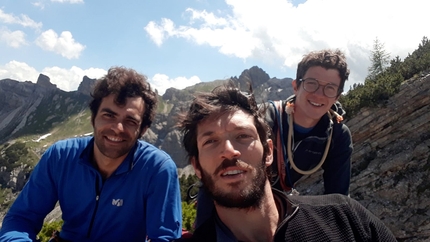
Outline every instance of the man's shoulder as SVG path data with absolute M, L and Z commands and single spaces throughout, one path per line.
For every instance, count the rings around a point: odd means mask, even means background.
M 80 150 L 86 148 L 91 141 L 92 139 L 92 137 L 79 137 L 77 138 L 71 138 L 60 140 L 56 142 L 51 146 L 53 150 L 54 149 L 76 149 Z
M 357 214 L 363 212 L 363 208 L 359 202 L 345 195 L 339 194 L 327 194 L 325 195 L 304 195 L 306 196 L 298 195 L 288 195 L 287 198 L 289 203 L 294 207 L 298 208 L 299 214 L 308 214 L 316 219 L 323 217 L 332 217 L 336 214 L 352 218 L 357 216 Z
M 349 197 L 345 195 L 339 194 L 327 194 L 325 195 L 288 195 L 287 198 L 291 204 L 298 205 L 298 206 L 303 205 L 303 206 L 308 205 L 314 207 L 336 206 L 340 205 L 342 206 L 347 205 L 349 206 L 353 200 Z
M 153 153 L 157 155 L 164 156 L 166 156 L 166 158 L 170 158 L 170 156 L 164 151 L 147 142 L 143 140 L 137 140 L 138 144 L 137 148 L 135 152 L 138 153 Z
M 146 159 L 144 160 L 149 160 L 152 162 L 159 163 L 164 163 L 169 162 L 173 164 L 175 163 L 173 161 L 169 154 L 162 150 L 147 142 L 142 140 L 138 140 L 137 149 L 136 147 L 135 153 L 135 157 L 140 157 Z

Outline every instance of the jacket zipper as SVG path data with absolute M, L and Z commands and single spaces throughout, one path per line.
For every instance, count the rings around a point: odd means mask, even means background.
M 278 226 L 275 232 L 274 237 L 275 239 L 276 235 L 281 228 L 298 212 L 299 208 L 299 206 L 297 206 L 291 214 L 287 215 L 287 217 L 282 221 L 281 222 Z
M 100 194 L 102 189 L 99 189 L 99 177 L 97 177 L 96 180 L 95 188 L 96 192 L 96 197 L 95 199 L 96 203 L 95 208 L 93 212 L 89 228 L 87 234 L 87 238 L 90 238 L 91 233 L 95 218 L 99 203 Z

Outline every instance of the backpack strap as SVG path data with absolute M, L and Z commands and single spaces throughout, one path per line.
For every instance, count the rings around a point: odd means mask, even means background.
M 274 123 L 277 124 L 278 128 L 276 134 L 275 143 L 276 141 L 276 148 L 277 160 L 275 161 L 277 166 L 277 171 L 281 188 L 286 192 L 292 191 L 292 187 L 288 186 L 285 181 L 287 177 L 286 172 L 286 152 L 282 132 L 283 134 L 282 124 L 282 120 L 283 108 L 282 101 L 270 101 L 270 102 L 274 107 L 275 112 L 275 116 Z

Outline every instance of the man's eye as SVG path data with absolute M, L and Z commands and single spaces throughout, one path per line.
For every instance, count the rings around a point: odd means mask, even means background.
M 110 113 L 104 113 L 103 116 L 107 118 L 111 118 L 115 116 L 114 115 Z
M 331 85 L 327 85 L 325 88 L 330 91 L 338 91 L 336 90 L 337 88 L 335 86 Z
M 246 134 L 242 134 L 238 135 L 239 140 L 240 139 L 245 139 L 250 138 L 253 136 Z
M 203 145 L 211 144 L 217 141 L 214 139 L 209 139 L 205 141 L 204 140 Z
M 131 126 L 136 126 L 139 124 L 137 122 L 133 121 L 129 120 L 131 121 L 127 121 L 127 124 Z

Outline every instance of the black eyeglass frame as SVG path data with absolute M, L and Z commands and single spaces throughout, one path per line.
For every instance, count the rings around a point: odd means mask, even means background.
M 302 79 L 299 79 L 299 81 L 303 83 L 303 89 L 308 92 L 310 93 L 314 93 L 319 90 L 320 87 L 322 86 L 323 88 L 323 93 L 326 97 L 331 98 L 337 97 L 340 93 L 339 92 L 339 86 L 335 84 L 331 83 L 325 84 L 327 85 L 321 85 L 319 80 L 315 78 L 306 78 Z M 313 91 L 308 91 L 305 87 L 305 83 L 307 80 L 311 80 L 316 81 L 317 85 L 318 85 L 316 89 Z M 337 88 L 336 94 L 333 96 L 328 96 L 326 93 L 326 87 L 331 87 L 329 86 Z

